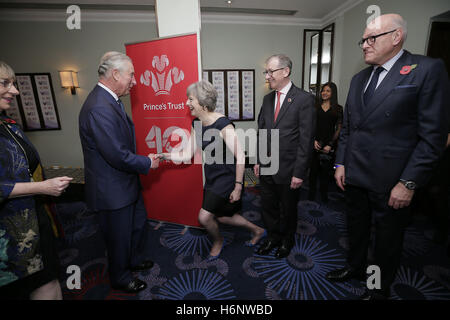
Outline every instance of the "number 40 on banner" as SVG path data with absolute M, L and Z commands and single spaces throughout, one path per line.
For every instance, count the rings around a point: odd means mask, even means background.
M 190 134 L 185 130 L 177 126 L 171 126 L 166 129 L 162 135 L 161 132 L 161 128 L 157 126 L 153 126 L 150 130 L 145 139 L 147 146 L 151 149 L 156 148 L 156 153 L 168 152 L 178 152 L 182 150 L 187 146 L 189 139 Z

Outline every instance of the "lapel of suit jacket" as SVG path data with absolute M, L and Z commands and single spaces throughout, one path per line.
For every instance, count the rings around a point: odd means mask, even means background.
M 364 113 L 365 108 L 364 99 L 364 89 L 369 79 L 373 69 L 373 67 L 369 67 L 362 71 L 361 77 L 360 75 L 361 80 L 357 82 L 357 86 L 355 90 L 356 93 L 359 94 L 359 101 L 358 105 L 359 109 L 357 111 L 356 109 L 358 116 L 359 114 L 359 118 L 358 122 L 362 117 Z
M 280 121 L 287 112 L 293 101 L 295 97 L 296 89 L 295 85 L 292 82 L 292 85 L 285 98 L 279 112 L 277 119 L 274 124 L 274 128 L 278 125 Z
M 125 121 L 126 125 L 130 132 L 130 136 L 133 140 L 133 143 L 135 143 L 134 134 L 134 126 L 125 111 L 123 113 L 119 104 L 114 98 L 111 94 L 101 87 L 97 86 L 103 93 L 107 98 L 115 112 L 119 115 L 119 117 Z
M 110 93 L 100 86 L 97 86 L 110 103 L 115 112 L 128 124 L 126 112 L 122 112 L 121 108 L 119 104 Z
M 269 124 L 268 122 L 266 126 L 267 128 L 265 129 L 272 129 L 274 126 L 274 109 L 275 101 L 276 91 L 273 91 L 269 94 L 271 95 L 269 99 L 266 101 L 269 101 L 270 102 L 266 108 L 268 109 L 268 110 Z M 270 127 L 268 126 L 270 123 Z
M 375 91 L 374 95 L 368 105 L 363 107 L 364 109 L 361 120 L 364 121 L 378 108 L 382 105 L 382 103 L 386 98 L 392 91 L 405 77 L 404 75 L 400 74 L 400 71 L 404 65 L 407 65 L 409 61 L 411 56 L 409 52 L 405 50 L 403 54 L 396 62 L 392 67 L 386 76 Z

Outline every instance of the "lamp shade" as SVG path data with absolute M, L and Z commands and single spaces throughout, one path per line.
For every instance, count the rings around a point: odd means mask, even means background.
M 70 70 L 65 70 L 63 71 L 59 71 L 61 82 L 61 86 L 65 88 L 79 88 L 77 73 L 77 72 Z

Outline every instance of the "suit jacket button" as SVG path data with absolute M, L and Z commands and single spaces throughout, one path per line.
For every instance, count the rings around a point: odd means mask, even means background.
M 389 117 L 390 116 L 390 112 L 388 111 L 385 112 L 386 117 Z

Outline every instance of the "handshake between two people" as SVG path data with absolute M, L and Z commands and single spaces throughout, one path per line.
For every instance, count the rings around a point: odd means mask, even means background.
M 151 169 L 155 169 L 159 167 L 160 161 L 165 161 L 171 160 L 171 158 L 170 153 L 161 153 L 157 154 L 152 153 L 148 154 L 148 156 L 152 161 Z

